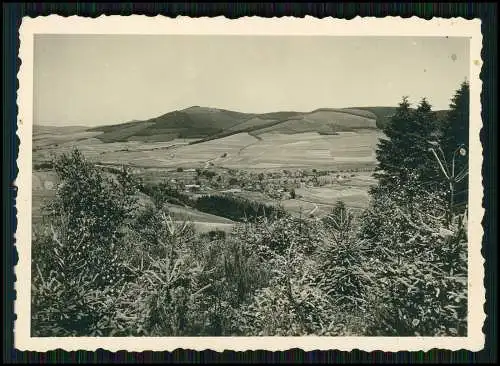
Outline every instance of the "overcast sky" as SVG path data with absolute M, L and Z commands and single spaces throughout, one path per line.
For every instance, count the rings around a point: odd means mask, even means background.
M 272 36 L 199 36 L 131 35 L 37 35 L 35 42 L 34 75 L 34 123 L 54 125 L 101 125 L 146 119 L 195 105 L 249 112 L 293 111 L 308 111 L 323 107 L 339 108 L 361 106 L 395 106 L 405 94 L 413 104 L 426 96 L 435 110 L 448 108 L 450 99 L 461 82 L 469 77 L 469 41 L 465 38 L 364 37 Z

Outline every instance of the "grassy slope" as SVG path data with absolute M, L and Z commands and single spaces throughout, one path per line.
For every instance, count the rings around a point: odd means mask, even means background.
M 312 132 L 327 133 L 352 130 L 357 129 L 369 129 L 376 128 L 375 120 L 373 115 L 369 116 L 366 113 L 363 117 L 359 112 L 355 114 L 345 110 L 329 109 L 319 109 L 314 111 L 290 118 L 276 125 L 260 129 L 255 133 L 260 134 L 273 132 L 274 133 L 303 133 Z

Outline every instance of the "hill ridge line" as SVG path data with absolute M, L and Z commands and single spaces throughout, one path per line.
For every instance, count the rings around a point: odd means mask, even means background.
M 182 139 L 192 144 L 208 141 L 229 136 L 240 133 L 251 133 L 255 136 L 265 133 L 277 133 L 292 134 L 306 132 L 316 132 L 322 134 L 336 134 L 340 132 L 353 131 L 364 129 L 383 129 L 398 107 L 361 107 L 335 108 L 321 107 L 308 112 L 282 111 L 262 113 L 246 113 L 219 108 L 196 106 L 192 106 L 179 110 L 172 111 L 149 119 L 88 128 L 87 132 L 102 132 L 94 137 L 105 143 L 110 142 L 138 141 L 143 142 L 162 142 Z

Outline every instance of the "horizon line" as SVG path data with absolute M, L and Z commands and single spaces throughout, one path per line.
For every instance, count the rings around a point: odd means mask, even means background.
M 108 126 L 124 124 L 134 122 L 144 122 L 170 113 L 186 111 L 191 108 L 200 108 L 213 109 L 239 113 L 259 115 L 273 113 L 287 112 L 304 113 L 311 113 L 320 110 L 330 109 L 339 110 L 370 108 L 396 108 L 399 106 L 379 105 L 358 106 L 344 107 L 320 107 L 307 111 L 294 110 L 290 109 L 286 110 L 276 110 L 264 112 L 247 112 L 237 109 L 230 109 L 222 107 L 218 107 L 197 105 L 192 105 L 184 108 L 171 110 L 167 112 L 145 119 L 133 119 L 120 122 L 115 122 L 95 124 L 61 124 L 57 122 L 37 122 L 33 121 L 33 126 L 60 127 L 91 127 Z M 433 110 L 433 112 L 446 111 L 450 108 L 446 109 L 439 109 Z

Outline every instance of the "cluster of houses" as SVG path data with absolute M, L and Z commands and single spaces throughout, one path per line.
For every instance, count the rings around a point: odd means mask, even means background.
M 215 191 L 223 193 L 237 193 L 243 191 L 257 192 L 262 193 L 273 199 L 294 198 L 296 189 L 307 188 L 320 187 L 332 184 L 339 184 L 346 183 L 356 174 L 345 172 L 320 172 L 313 170 L 313 172 L 308 172 L 301 170 L 288 171 L 290 170 L 266 172 L 250 172 L 243 170 L 235 170 L 219 172 L 206 172 L 197 170 L 195 174 L 181 174 L 175 178 L 170 180 L 170 183 L 184 193 L 204 194 L 208 194 Z M 188 170 L 183 170 L 184 173 L 188 172 Z

